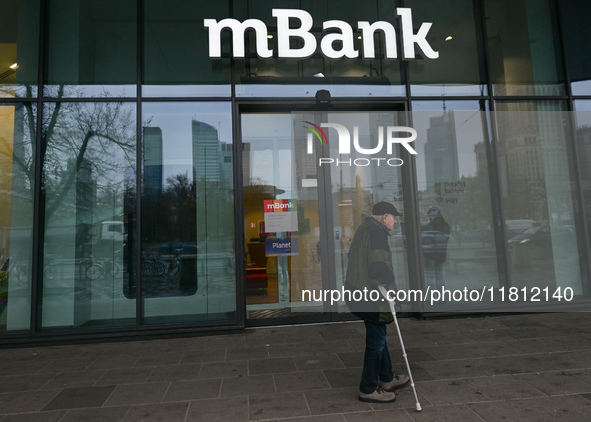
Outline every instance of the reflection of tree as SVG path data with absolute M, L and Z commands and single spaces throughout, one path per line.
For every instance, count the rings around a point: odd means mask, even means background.
M 133 163 L 135 155 L 135 120 L 133 110 L 122 103 L 100 102 L 85 103 L 75 102 L 57 102 L 46 107 L 44 111 L 41 138 L 41 154 L 39 158 L 44 166 L 42 190 L 52 191 L 54 194 L 46 198 L 45 215 L 49 219 L 61 205 L 63 200 L 76 182 L 77 177 L 84 165 L 90 165 L 94 173 L 108 179 L 114 175 L 114 181 L 120 183 L 125 163 L 116 159 L 122 155 L 127 163 Z
M 16 228 L 11 234 L 11 256 L 18 256 L 14 261 L 29 262 L 31 246 L 28 241 L 33 235 L 23 235 L 31 228 L 34 208 L 34 189 L 38 169 L 37 164 L 41 162 L 40 197 L 39 208 L 46 221 L 46 242 L 51 244 L 47 250 L 65 257 L 82 257 L 87 251 L 91 236 L 99 233 L 92 228 L 99 222 L 121 217 L 124 200 L 124 184 L 136 175 L 130 175 L 124 179 L 124 170 L 135 162 L 136 152 L 136 137 L 134 105 L 107 101 L 103 98 L 86 101 L 67 101 L 69 97 L 82 97 L 75 89 L 62 86 L 54 88 L 50 94 L 55 102 L 46 101 L 43 110 L 38 110 L 36 102 L 24 101 L 14 104 L 14 133 L 12 139 L 0 139 L 0 153 L 8 158 L 11 171 L 9 178 L 11 190 L 4 195 L 9 199 L 8 216 L 11 227 Z M 31 87 L 26 87 L 26 98 L 34 97 Z M 41 114 L 41 134 L 37 129 L 38 119 Z
M 143 208 L 150 211 L 143 213 L 142 223 L 142 237 L 147 240 L 159 241 L 178 240 L 188 242 L 195 242 L 196 222 L 196 183 L 189 178 L 188 173 L 181 173 L 166 178 L 167 186 L 160 195 L 145 195 L 142 200 Z
M 43 111 L 43 117 L 39 160 L 43 163 L 43 176 L 41 182 L 41 193 L 53 192 L 45 197 L 45 215 L 48 220 L 62 205 L 76 183 L 78 174 L 88 165 L 93 174 L 100 175 L 108 179 L 116 172 L 115 179 L 111 180 L 110 188 L 115 188 L 114 182 L 120 182 L 123 163 L 117 158 L 123 156 L 128 163 L 135 161 L 135 117 L 132 109 L 122 103 L 104 102 L 56 102 L 47 104 Z M 24 129 L 32 146 L 23 148 L 19 151 L 12 151 L 12 158 L 20 176 L 26 178 L 26 185 L 29 190 L 34 186 L 35 170 L 36 110 L 34 103 L 24 103 L 25 112 L 23 117 Z M 66 87 L 60 86 L 56 94 L 58 99 L 65 96 Z M 32 201 L 34 195 L 30 194 L 27 197 Z
M 226 238 L 233 234 L 233 200 L 232 191 L 217 181 L 193 180 L 184 172 L 166 178 L 166 186 L 162 193 L 155 195 L 143 195 L 142 200 L 142 208 L 149 211 L 142 213 L 142 239 L 154 245 L 172 240 L 194 243 L 205 239 L 206 236 L 210 238 Z

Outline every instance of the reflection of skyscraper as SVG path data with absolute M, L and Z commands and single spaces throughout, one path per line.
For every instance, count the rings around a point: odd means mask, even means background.
M 476 173 L 478 177 L 484 175 L 488 172 L 488 167 L 486 147 L 484 141 L 476 143 L 474 147 L 474 151 L 476 158 L 476 165 L 477 169 Z
M 196 180 L 220 181 L 220 143 L 217 129 L 206 123 L 194 120 L 192 120 L 192 127 L 193 162 Z
M 498 152 L 500 159 L 504 164 L 504 172 L 501 172 L 501 177 L 516 181 L 510 184 L 510 188 L 518 195 L 525 186 L 528 190 L 541 188 L 544 184 L 543 179 L 546 170 L 544 164 L 539 120 L 537 114 L 528 112 L 521 104 L 507 104 L 505 110 L 500 110 L 496 115 L 499 140 Z
M 145 127 L 143 130 L 143 184 L 142 186 L 144 195 L 159 195 L 162 193 L 163 183 L 163 140 L 161 127 Z
M 220 162 L 219 160 L 220 171 L 221 185 L 231 187 L 233 183 L 233 155 L 232 144 L 220 143 Z
M 534 104 L 525 102 L 501 104 L 497 108 L 496 116 L 498 132 L 498 152 L 500 163 L 500 175 L 502 183 L 506 188 L 503 194 L 508 197 L 512 206 L 507 209 L 512 213 L 505 214 L 512 218 L 533 218 L 539 220 L 547 220 L 572 214 L 571 201 L 570 170 L 565 141 L 563 112 L 552 103 L 541 100 Z M 535 105 L 536 111 L 531 111 Z
M 424 148 L 427 186 L 432 187 L 438 182 L 451 182 L 459 180 L 459 171 L 455 120 L 453 111 L 446 111 L 440 116 L 430 118 L 430 126 L 427 132 L 427 141 Z

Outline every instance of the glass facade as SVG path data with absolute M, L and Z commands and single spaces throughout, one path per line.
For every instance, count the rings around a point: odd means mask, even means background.
M 494 220 L 489 167 L 490 157 L 490 139 L 487 128 L 489 116 L 482 101 L 445 101 L 413 101 L 413 123 L 419 134 L 417 141 L 417 186 L 419 194 L 420 226 L 425 285 L 433 289 L 461 289 L 465 286 L 471 289 L 498 288 L 501 283 L 497 261 L 498 251 L 495 241 Z M 436 303 L 444 307 L 451 303 Z
M 32 259 L 34 208 L 35 168 L 35 152 L 37 109 L 33 103 L 0 103 L 0 139 L 2 143 L 2 154 L 0 154 L 0 199 L 1 203 L 0 212 L 0 255 L 3 259 L 0 274 L 0 300 L 1 306 L 0 329 L 4 334 L 29 330 L 30 326 L 32 282 Z
M 53 0 L 49 2 L 46 67 L 44 85 L 44 96 L 62 98 L 89 97 L 136 97 L 137 29 L 137 13 L 135 0 L 104 0 L 93 2 L 73 0 Z
M 211 60 L 208 56 L 208 44 L 205 30 L 203 26 L 203 19 L 214 19 L 219 20 L 230 16 L 230 6 L 228 2 L 205 3 L 188 0 L 176 0 L 173 8 L 169 3 L 157 0 L 147 0 L 142 3 L 144 8 L 143 25 L 143 61 L 142 94 L 147 97 L 210 97 L 230 96 L 230 59 Z M 229 40 L 228 34 L 224 34 L 224 41 Z M 230 50 L 226 47 L 225 54 Z M 229 42 L 224 42 L 225 47 Z
M 565 94 L 564 75 L 564 67 L 561 53 L 555 1 L 517 0 L 484 0 L 486 19 L 490 66 L 490 74 L 494 95 L 500 96 L 535 95 L 544 96 Z
M 234 239 L 233 168 L 231 108 L 229 103 L 167 102 L 144 103 L 142 110 L 141 225 L 139 247 L 141 252 L 140 269 L 140 288 L 143 301 L 143 322 L 149 324 L 234 319 L 236 310 L 234 256 Z M 125 294 L 133 300 L 137 293 L 132 277 Z
M 300 1 L 226 0 L 206 5 L 195 1 L 131 0 L 0 0 L 0 343 L 77 336 L 139 335 L 190 330 L 242 329 L 247 325 L 348 319 L 344 302 L 305 296 L 342 288 L 352 236 L 374 201 L 389 201 L 405 212 L 389 239 L 399 289 L 484 291 L 483 299 L 403 303 L 404 310 L 425 313 L 583 309 L 591 300 L 591 206 L 590 163 L 591 91 L 586 14 L 590 6 L 582 0 L 450 0 L 367 1 L 305 0 Z M 407 142 L 395 135 L 410 125 L 417 137 Z
M 433 2 L 418 0 L 404 1 L 404 6 L 413 9 L 413 18 L 420 22 L 434 22 L 429 34 L 429 41 L 433 48 L 439 52 L 439 58 L 426 66 L 423 60 L 414 60 L 409 63 L 409 82 L 411 86 L 413 96 L 450 96 L 487 95 L 485 56 L 483 52 L 481 5 L 473 0 L 454 0 L 447 2 L 445 8 L 435 7 Z
M 399 61 L 384 60 L 385 42 L 383 35 L 377 30 L 375 36 L 375 48 L 377 52 L 374 59 L 357 59 L 346 57 L 336 60 L 326 58 L 318 51 L 303 60 L 295 60 L 275 58 L 261 59 L 254 55 L 256 38 L 252 32 L 248 33 L 247 52 L 243 61 L 236 64 L 236 95 L 240 97 L 313 97 L 319 89 L 330 89 L 332 95 L 341 97 L 358 96 L 401 96 L 405 94 L 404 82 L 402 78 L 402 67 Z M 354 0 L 341 1 L 333 0 L 277 1 L 233 1 L 236 18 L 241 21 L 250 18 L 255 17 L 263 21 L 269 29 L 269 48 L 277 48 L 278 25 L 272 15 L 272 9 L 303 9 L 314 16 L 314 23 L 310 31 L 319 46 L 322 42 L 323 32 L 320 22 L 331 19 L 349 22 L 366 21 L 372 23 L 376 21 L 392 21 L 396 19 L 395 9 L 390 2 L 380 0 L 367 3 L 362 8 L 358 8 Z M 360 34 L 351 32 L 350 44 L 357 50 L 361 49 L 363 42 Z M 292 40 L 293 48 L 303 48 L 302 41 Z M 335 41 L 337 50 L 344 47 L 340 41 Z
M 133 275 L 129 251 L 134 249 L 134 239 L 129 239 L 128 222 L 135 220 L 133 197 L 136 183 L 135 160 L 136 144 L 136 115 L 134 103 L 92 102 L 44 103 L 41 143 L 42 178 L 43 252 L 43 265 L 38 308 L 41 329 L 86 328 L 135 325 L 135 302 L 124 297 L 124 286 Z
M 591 4 L 583 0 L 561 0 L 559 1 L 564 31 L 564 48 L 566 55 L 567 65 L 570 81 L 570 88 L 573 95 L 591 95 L 591 55 L 585 41 L 591 37 L 591 29 L 587 24 L 585 17 L 591 12 Z
M 566 140 L 572 140 L 564 123 L 568 118 L 565 101 L 542 100 L 525 102 L 509 101 L 496 103 L 496 122 L 498 134 L 498 151 L 500 167 L 501 189 L 505 213 L 505 231 L 508 247 L 509 272 L 513 285 L 520 288 L 534 286 L 552 289 L 570 287 L 576 295 L 582 295 L 581 273 L 575 224 L 575 210 L 576 196 L 572 165 L 574 158 L 572 147 Z

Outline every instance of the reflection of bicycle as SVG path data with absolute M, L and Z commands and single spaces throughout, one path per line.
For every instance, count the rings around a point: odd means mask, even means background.
M 141 275 L 146 276 L 161 276 L 167 273 L 167 266 L 165 262 L 155 253 L 149 254 L 145 252 L 142 252 L 141 271 Z
M 9 274 L 9 277 L 13 277 L 9 280 L 15 281 L 17 285 L 23 285 L 27 284 L 29 271 L 28 266 L 23 265 L 18 262 L 14 262 L 14 257 L 8 257 L 3 263 L 1 269 L 0 267 L 0 272 Z M 4 260 L 4 255 L 0 260 Z
M 46 253 L 44 259 L 43 276 L 45 280 L 50 281 L 55 279 L 58 273 L 58 265 L 54 259 L 54 255 Z
M 96 260 L 91 256 L 89 265 L 85 271 L 86 277 L 91 280 L 95 280 L 103 276 L 106 278 L 109 277 L 113 278 L 117 276 L 120 270 L 120 268 L 116 260 L 120 250 L 114 251 L 112 260 Z
M 11 258 L 6 258 L 3 254 L 0 258 L 0 262 L 2 262 L 3 263 L 1 267 L 0 268 L 0 272 L 4 272 L 8 271 L 9 265 L 9 259 Z

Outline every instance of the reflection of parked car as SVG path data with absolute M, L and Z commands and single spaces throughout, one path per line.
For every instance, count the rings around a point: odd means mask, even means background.
M 523 233 L 526 230 L 533 227 L 536 224 L 534 220 L 528 219 L 522 219 L 520 220 L 505 220 L 505 224 L 507 235 L 507 237 L 515 236 L 515 235 Z
M 513 244 L 525 244 L 529 242 L 550 242 L 550 230 L 548 226 L 536 225 L 531 227 L 516 235 L 509 240 L 508 239 L 508 243 Z
M 551 259 L 551 240 L 549 226 L 543 226 L 538 224 L 530 227 L 515 235 L 507 241 L 510 251 L 511 262 L 515 265 L 529 267 L 533 258 Z
M 158 248 L 158 253 L 161 255 L 173 255 L 177 254 L 182 255 L 195 255 L 198 253 L 198 249 L 197 245 L 193 244 L 186 243 L 178 241 L 172 241 L 160 245 Z
M 553 243 L 556 245 L 570 250 L 576 246 L 576 236 L 574 226 L 555 226 L 551 228 L 546 225 L 535 225 L 516 235 L 507 242 L 514 245 L 517 244 L 522 245 L 530 243 L 534 244 L 539 247 L 548 247 Z
M 124 221 L 102 221 L 101 226 L 100 239 L 108 241 L 113 241 L 125 243 L 127 242 L 127 234 L 124 229 Z
M 576 235 L 573 226 L 552 226 L 537 224 L 533 226 L 509 239 L 508 243 L 513 250 L 513 256 L 517 263 L 534 258 L 548 258 L 552 256 L 553 250 L 552 245 L 554 244 L 556 250 L 572 251 L 576 249 Z

